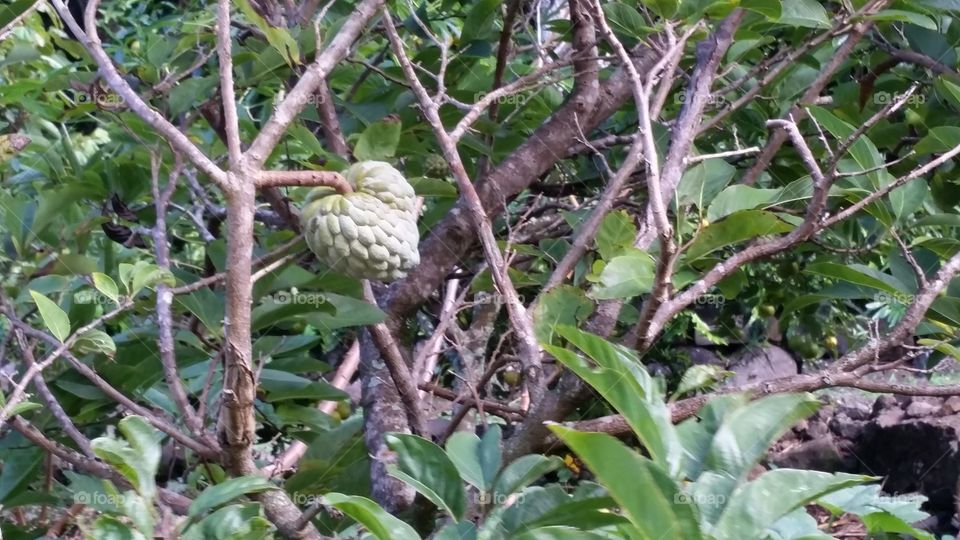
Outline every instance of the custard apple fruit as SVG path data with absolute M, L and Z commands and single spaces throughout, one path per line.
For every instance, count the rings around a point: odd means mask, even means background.
M 354 164 L 344 172 L 344 177 L 355 191 L 342 195 L 327 187 L 319 187 L 311 190 L 301 215 L 302 228 L 307 244 L 320 261 L 335 271 L 359 278 L 388 282 L 404 277 L 408 271 L 419 264 L 419 235 L 417 224 L 415 192 L 400 172 L 386 162 L 367 161 Z

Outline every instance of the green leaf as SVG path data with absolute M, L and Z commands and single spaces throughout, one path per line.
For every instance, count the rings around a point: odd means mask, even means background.
M 882 166 L 884 162 L 883 158 L 873 142 L 866 137 L 861 136 L 850 146 L 848 151 L 862 171 Z M 838 118 L 827 110 L 817 106 L 811 106 L 807 109 L 820 125 L 839 140 L 844 140 L 856 131 L 854 127 Z M 875 185 L 880 185 L 880 177 L 876 171 L 867 176 L 873 179 Z
M 886 10 L 882 10 L 874 14 L 868 15 L 864 18 L 871 20 L 878 21 L 886 21 L 905 22 L 935 31 L 940 31 L 935 21 L 927 16 L 916 12 L 910 11 L 891 9 Z
M 56 338 L 62 342 L 66 340 L 70 334 L 70 322 L 66 313 L 55 303 L 43 295 L 30 289 L 30 294 L 39 311 L 44 323 L 46 327 Z
M 787 469 L 776 469 L 763 474 L 759 478 L 736 489 L 730 497 L 722 514 L 711 532 L 711 536 L 719 540 L 739 540 L 762 537 L 764 531 L 782 517 L 794 510 L 828 493 L 851 486 L 871 481 L 871 477 L 839 473 L 832 474 L 815 471 L 807 471 Z
M 707 465 L 710 469 L 722 471 L 736 478 L 745 477 L 749 471 L 763 456 L 771 444 L 775 441 L 795 423 L 813 414 L 823 404 L 811 394 L 783 394 L 770 396 L 751 402 L 743 407 L 735 409 L 726 416 L 714 436 L 710 451 L 707 457 Z
M 681 0 L 639 0 L 642 4 L 664 19 L 669 19 L 676 15 Z
M 538 340 L 543 343 L 552 343 L 555 333 L 556 326 L 560 324 L 565 325 L 575 326 L 591 314 L 594 308 L 594 302 L 585 296 L 584 292 L 579 288 L 568 285 L 561 285 L 552 289 L 542 296 L 533 308 L 534 329 Z
M 836 515 L 847 513 L 863 516 L 880 511 L 889 513 L 909 523 L 917 522 L 927 518 L 929 514 L 920 508 L 928 499 L 924 496 L 919 494 L 911 495 L 899 495 L 895 497 L 883 495 L 880 484 L 869 484 L 850 487 L 830 494 L 818 499 L 817 504 L 829 510 Z
M 582 458 L 613 498 L 618 502 L 630 521 L 641 533 L 641 538 L 664 540 L 686 540 L 702 538 L 692 506 L 677 503 L 681 490 L 665 471 L 655 464 L 629 449 L 614 437 L 601 433 L 582 433 L 554 424 L 549 428 Z
M 169 114 L 174 115 L 179 115 L 191 110 L 197 103 L 197 96 L 206 95 L 216 90 L 219 79 L 215 76 L 205 76 L 203 77 L 192 77 L 182 80 L 171 89 L 168 94 Z
M 175 278 L 169 271 L 152 264 L 140 264 L 141 260 L 136 266 L 132 280 L 132 291 L 131 295 L 135 295 L 141 290 L 146 287 L 151 287 L 161 283 L 165 284 L 172 287 L 176 284 Z
M 959 145 L 960 145 L 960 127 L 950 126 L 939 126 L 931 129 L 916 145 L 914 149 L 918 155 L 922 155 L 945 152 Z
M 44 408 L 41 404 L 28 401 L 21 401 L 12 407 L 9 412 L 7 418 L 11 418 L 29 411 Z M 4 405 L 0 401 L 0 406 Z
M 824 7 L 817 0 L 790 0 L 785 2 L 781 6 L 782 10 L 779 23 L 788 25 L 812 28 L 830 28 L 830 19 Z
M 767 19 L 775 21 L 781 17 L 782 13 L 782 6 L 780 0 L 741 0 L 740 5 L 743 9 L 750 10 L 765 16 Z
M 682 207 L 692 203 L 702 209 L 708 207 L 714 199 L 729 183 L 736 172 L 736 168 L 720 158 L 712 158 L 700 162 L 686 170 L 680 180 L 676 193 L 677 204 Z
M 892 275 L 886 274 L 868 266 L 858 264 L 844 265 L 836 263 L 825 262 L 823 263 L 813 263 L 806 266 L 804 271 L 846 281 L 858 285 L 886 292 L 898 296 L 912 295 L 912 291 L 907 286 Z
M 886 512 L 873 512 L 863 516 L 860 518 L 866 527 L 867 531 L 878 537 L 886 536 L 892 533 L 905 535 L 918 540 L 937 540 L 933 534 L 914 527 L 909 523 L 894 515 Z
M 460 41 L 465 44 L 477 40 L 486 38 L 493 29 L 501 3 L 496 0 L 480 0 L 467 5 L 473 6 L 464 20 L 460 36 Z
M 207 288 L 203 288 L 186 295 L 178 295 L 174 297 L 175 303 L 190 311 L 214 337 L 222 336 L 225 311 L 224 299 L 222 295 Z M 251 329 L 256 332 L 257 314 L 256 308 L 253 314 L 253 323 Z
M 471 432 L 459 431 L 450 436 L 446 444 L 446 453 L 459 472 L 463 480 L 484 492 L 489 491 L 479 460 L 480 438 Z
M 607 2 L 602 5 L 604 14 L 612 30 L 621 38 L 626 38 L 634 42 L 643 38 L 651 32 L 645 21 L 638 11 L 633 7 L 627 4 L 620 2 Z
M 610 342 L 598 336 L 581 331 L 574 327 L 558 326 L 557 332 L 581 350 L 598 365 L 594 368 L 572 351 L 543 343 L 544 349 L 588 383 L 622 414 L 627 422 L 648 451 L 654 461 L 672 473 L 678 471 L 681 465 L 683 451 L 672 423 L 670 413 L 663 399 L 658 383 L 645 370 L 632 350 Z
M 249 493 L 256 493 L 279 488 L 267 479 L 259 476 L 242 476 L 229 479 L 219 484 L 213 485 L 207 488 L 191 503 L 188 516 L 195 518 L 211 510 Z
M 17 0 L 7 4 L 0 6 L 0 28 L 4 28 L 12 22 L 18 17 L 25 13 L 35 4 L 39 3 L 40 0 Z M 3 161 L 4 154 L 3 141 L 0 139 L 0 162 Z
M 619 210 L 610 213 L 603 219 L 597 233 L 596 240 L 597 249 L 603 259 L 608 261 L 633 245 L 637 232 L 633 220 L 627 212 Z
M 102 354 L 111 359 L 113 359 L 116 353 L 116 346 L 110 335 L 100 330 L 95 329 L 91 329 L 78 336 L 71 348 L 74 353 L 78 355 L 93 354 Z
M 902 223 L 906 217 L 907 218 L 920 209 L 929 192 L 928 185 L 924 179 L 914 179 L 888 194 L 890 206 L 897 221 Z
M 468 522 L 462 522 L 450 523 L 439 530 L 433 538 L 433 540 L 477 540 L 478 535 L 476 525 L 467 521 Z
M 303 316 L 305 321 L 317 328 L 329 331 L 355 326 L 362 326 L 379 323 L 385 320 L 386 316 L 384 312 L 377 307 L 365 301 L 348 296 L 330 293 L 324 293 L 325 300 L 335 308 L 335 314 L 327 311 L 314 311 Z
M 139 493 L 148 499 L 152 499 L 155 491 L 154 477 L 159 466 L 161 454 L 161 448 L 157 438 L 158 433 L 142 416 L 132 415 L 119 420 L 118 428 L 129 444 L 130 448 L 137 457 L 135 462 L 131 464 L 138 473 L 138 482 L 133 482 Z
M 344 495 L 337 493 L 330 493 L 323 496 L 326 503 L 336 508 L 358 522 L 379 540 L 418 540 L 421 538 L 410 525 L 391 515 L 373 501 L 364 497 Z
M 135 529 L 131 529 L 128 525 L 113 517 L 109 516 L 100 516 L 94 522 L 90 532 L 90 537 L 99 540 L 146 540 L 145 536 Z
M 774 213 L 758 210 L 746 210 L 732 214 L 718 223 L 714 223 L 701 232 L 685 253 L 686 262 L 689 263 L 726 246 L 761 236 L 772 235 L 788 232 L 795 227 L 784 221 Z
M 230 505 L 217 510 L 197 523 L 190 525 L 182 536 L 182 540 L 271 540 L 275 538 L 273 525 L 263 515 L 261 505 L 254 503 Z
M 691 392 L 705 388 L 723 379 L 726 374 L 730 373 L 721 366 L 705 364 L 698 364 L 691 367 L 685 371 L 671 400 Z
M 602 540 L 610 537 L 572 527 L 554 526 L 532 529 L 511 538 L 517 540 Z
M 652 288 L 655 276 L 655 264 L 653 259 L 649 254 L 631 247 L 626 254 L 615 257 L 606 264 L 601 272 L 597 284 L 590 290 L 590 296 L 598 300 L 626 299 L 649 292 Z
M 265 20 L 253 9 L 248 0 L 239 0 L 238 4 L 245 17 L 249 20 L 265 35 L 268 42 L 284 58 L 288 65 L 292 67 L 300 63 L 300 55 L 299 48 L 296 41 L 284 27 L 271 24 Z
M 709 207 L 706 218 L 712 223 L 741 210 L 747 210 L 766 205 L 777 199 L 781 192 L 781 189 L 764 189 L 739 184 L 728 187 L 718 194 Z
M 105 274 L 99 272 L 95 272 L 91 274 L 94 285 L 97 290 L 116 304 L 119 304 L 119 291 L 117 285 L 111 277 Z
M 935 84 L 942 88 L 947 96 L 952 101 L 955 108 L 960 107 L 960 86 L 959 86 L 945 77 L 938 77 Z
M 394 433 L 387 436 L 387 444 L 398 456 L 397 463 L 388 467 L 390 474 L 410 485 L 454 519 L 460 521 L 466 509 L 466 497 L 457 468 L 440 447 L 425 439 L 413 435 Z
M 5 503 L 11 498 L 28 489 L 30 482 L 34 480 L 37 472 L 46 454 L 39 447 L 32 446 L 23 448 L 3 448 L 3 467 L 0 471 L 0 504 Z
M 370 124 L 359 137 L 354 152 L 358 160 L 383 160 L 394 157 L 400 141 L 401 129 L 401 121 L 388 119 Z
M 504 468 L 497 477 L 494 489 L 497 501 L 502 500 L 506 497 L 523 489 L 542 476 L 563 466 L 563 461 L 557 456 L 547 456 L 536 454 L 530 454 L 517 459 Z
M 492 425 L 488 430 L 482 440 L 474 434 L 469 432 L 456 432 L 448 440 L 446 446 L 447 455 L 456 467 L 464 481 L 476 487 L 483 493 L 489 493 L 493 487 L 493 482 L 500 468 L 501 461 L 500 448 L 500 426 Z

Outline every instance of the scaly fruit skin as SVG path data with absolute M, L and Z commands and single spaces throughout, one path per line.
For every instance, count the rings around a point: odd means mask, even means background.
M 321 261 L 335 271 L 359 278 L 388 282 L 402 278 L 419 263 L 417 217 L 415 213 L 416 197 L 414 190 L 400 172 L 386 162 L 366 161 L 352 165 L 343 175 L 355 192 L 342 195 L 327 187 L 314 188 L 308 196 L 307 202 L 301 214 L 302 227 L 307 244 Z

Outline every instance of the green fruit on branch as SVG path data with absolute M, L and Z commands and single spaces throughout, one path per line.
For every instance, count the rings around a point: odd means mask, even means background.
M 363 279 L 373 279 L 387 282 L 402 278 L 419 263 L 416 197 L 414 190 L 400 172 L 387 163 L 375 161 L 365 161 L 353 165 L 345 171 L 344 177 L 353 189 L 352 193 L 340 194 L 328 187 L 318 187 L 311 191 L 301 215 L 302 227 L 307 244 L 320 261 L 335 271 Z

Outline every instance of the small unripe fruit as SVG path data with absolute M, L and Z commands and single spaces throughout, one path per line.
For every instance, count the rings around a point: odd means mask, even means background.
M 705 218 L 702 218 L 700 222 L 700 228 L 704 229 L 710 226 L 710 221 Z
M 502 374 L 503 381 L 510 387 L 516 387 L 520 385 L 522 377 L 520 372 L 515 370 L 505 370 Z
M 836 350 L 838 346 L 838 340 L 836 336 L 830 335 L 825 338 L 824 344 L 828 349 L 832 350 Z
M 771 317 L 775 315 L 776 311 L 776 307 L 770 304 L 766 304 L 761 306 L 760 311 L 763 316 L 767 317 Z
M 346 419 L 351 415 L 352 411 L 351 404 L 345 400 L 338 402 L 337 406 L 336 411 L 338 415 L 341 419 Z

